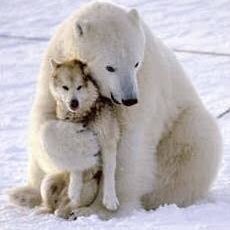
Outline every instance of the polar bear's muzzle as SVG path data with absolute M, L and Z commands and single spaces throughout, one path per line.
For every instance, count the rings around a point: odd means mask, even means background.
M 111 92 L 111 98 L 112 102 L 114 102 L 116 104 L 121 104 L 114 96 Z
M 123 105 L 127 106 L 131 106 L 138 103 L 138 102 L 137 98 L 132 98 L 130 99 L 125 99 L 127 100 L 122 99 L 122 103 Z M 112 102 L 114 102 L 116 104 L 121 104 L 117 99 L 116 101 L 116 99 L 111 92 L 111 98 Z
M 121 100 L 122 104 L 126 106 L 130 106 L 134 105 L 138 103 L 138 88 L 137 83 L 135 77 L 128 76 L 128 77 L 121 78 L 121 92 L 122 92 L 121 96 Z

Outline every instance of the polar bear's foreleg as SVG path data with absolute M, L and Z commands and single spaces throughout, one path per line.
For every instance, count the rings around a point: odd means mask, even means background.
M 76 170 L 81 171 L 85 170 L 97 165 L 99 158 L 98 156 L 99 148 L 96 137 L 91 131 L 78 126 L 74 123 L 63 121 L 58 121 L 54 120 L 45 123 L 42 128 L 42 147 L 45 151 L 55 166 L 56 165 L 60 170 L 74 171 Z

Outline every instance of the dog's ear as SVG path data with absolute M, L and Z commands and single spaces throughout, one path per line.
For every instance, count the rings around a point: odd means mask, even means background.
M 80 62 L 81 68 L 83 72 L 84 75 L 86 73 L 86 69 L 88 69 L 87 64 L 83 62 Z
M 82 67 L 81 67 L 83 74 L 87 79 L 88 77 L 89 75 L 90 77 L 90 71 L 88 66 L 86 65 L 88 64 L 82 63 Z
M 79 66 L 84 76 L 88 75 L 87 74 L 87 70 L 86 72 L 87 66 L 87 64 L 77 59 L 74 59 L 73 62 L 73 64 Z
M 61 65 L 61 63 L 60 63 L 54 59 L 50 59 L 50 64 L 53 71 L 60 67 Z
M 82 62 L 77 59 L 73 59 L 75 60 L 72 60 L 73 65 L 77 65 L 81 67 L 82 66 Z

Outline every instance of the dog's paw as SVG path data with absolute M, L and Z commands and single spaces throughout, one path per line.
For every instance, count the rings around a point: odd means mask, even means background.
M 69 214 L 68 219 L 71 220 L 77 220 L 78 217 L 87 217 L 91 215 L 95 214 L 95 213 L 94 209 L 93 209 L 89 207 L 81 207 L 83 208 L 79 208 L 74 210 Z
M 66 219 L 68 219 L 70 215 L 72 212 L 71 208 L 70 206 L 66 206 L 66 207 L 59 208 L 55 210 L 54 214 L 58 217 Z
M 79 208 L 72 211 L 70 214 L 68 219 L 72 221 L 73 220 L 77 220 L 79 216 L 80 217 L 88 217 L 92 215 L 95 215 L 102 220 L 108 220 L 113 217 L 113 215 L 114 213 L 107 210 L 101 206 L 93 205 L 92 206 Z
M 119 202 L 118 199 L 116 195 L 111 196 L 109 193 L 108 195 L 104 195 L 103 198 L 103 204 L 106 208 L 107 209 L 111 211 L 115 211 L 117 210 L 119 206 Z

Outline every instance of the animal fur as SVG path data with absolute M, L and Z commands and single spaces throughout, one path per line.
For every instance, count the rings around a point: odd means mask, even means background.
M 80 124 L 84 128 L 92 130 L 96 135 L 101 149 L 103 173 L 103 199 L 102 201 L 106 208 L 110 210 L 117 210 L 119 202 L 116 195 L 115 182 L 116 159 L 117 145 L 120 136 L 118 123 L 116 119 L 116 111 L 111 101 L 99 95 L 97 86 L 92 82 L 86 66 L 85 66 L 80 62 L 75 60 L 66 62 L 59 64 L 55 64 L 53 59 L 53 70 L 51 87 L 51 91 L 57 103 L 57 118 Z M 78 170 L 75 170 L 70 172 L 70 177 L 68 193 L 73 207 L 77 208 L 80 204 L 80 195 L 82 187 L 82 172 Z M 79 106 L 74 112 L 69 106 L 73 98 L 79 102 Z M 61 90 L 64 84 L 68 85 L 69 90 Z M 64 166 L 65 170 L 72 170 L 65 166 Z M 70 94 L 70 98 L 66 96 L 61 95 Z
M 62 172 L 61 173 L 46 175 L 42 182 L 41 187 L 41 192 L 42 204 L 38 211 L 40 213 L 56 213 L 54 214 L 63 218 L 67 218 L 72 209 L 70 204 L 70 200 L 68 195 L 69 177 L 69 173 Z M 101 177 L 101 171 L 100 167 L 95 167 L 88 170 L 85 170 L 83 174 L 83 183 L 84 185 L 81 192 L 80 197 L 80 201 L 79 206 L 82 207 L 90 205 L 95 199 L 98 193 L 98 190 Z
M 101 217 L 121 215 L 126 215 L 136 209 L 142 207 L 147 209 L 156 208 L 160 205 L 173 203 L 183 207 L 193 204 L 207 195 L 217 175 L 221 164 L 222 150 L 221 136 L 215 120 L 206 109 L 199 97 L 182 67 L 173 53 L 162 41 L 155 36 L 135 9 L 129 9 L 113 3 L 100 1 L 93 1 L 77 9 L 75 13 L 61 23 L 52 37 L 43 59 L 38 78 L 36 96 L 33 106 L 30 124 L 29 141 L 29 153 L 30 151 L 28 178 L 28 187 L 39 190 L 42 179 L 47 174 L 54 173 L 59 171 L 44 148 L 44 142 L 49 148 L 49 154 L 61 158 L 65 162 L 72 162 L 73 166 L 86 166 L 85 162 L 92 163 L 96 162 L 95 155 L 99 149 L 96 137 L 90 130 L 84 130 L 75 123 L 67 122 L 56 119 L 56 103 L 50 92 L 50 76 L 52 69 L 49 62 L 50 58 L 61 60 L 77 59 L 87 63 L 94 80 L 100 88 L 100 94 L 116 103 L 121 103 L 117 107 L 117 119 L 120 127 L 121 135 L 118 146 L 116 172 L 116 191 L 120 204 L 117 212 L 108 213 L 101 203 L 96 200 L 90 207 L 86 207 L 76 210 L 75 217 L 96 214 Z M 127 107 L 128 98 L 137 103 Z M 108 71 L 108 65 L 115 71 Z

